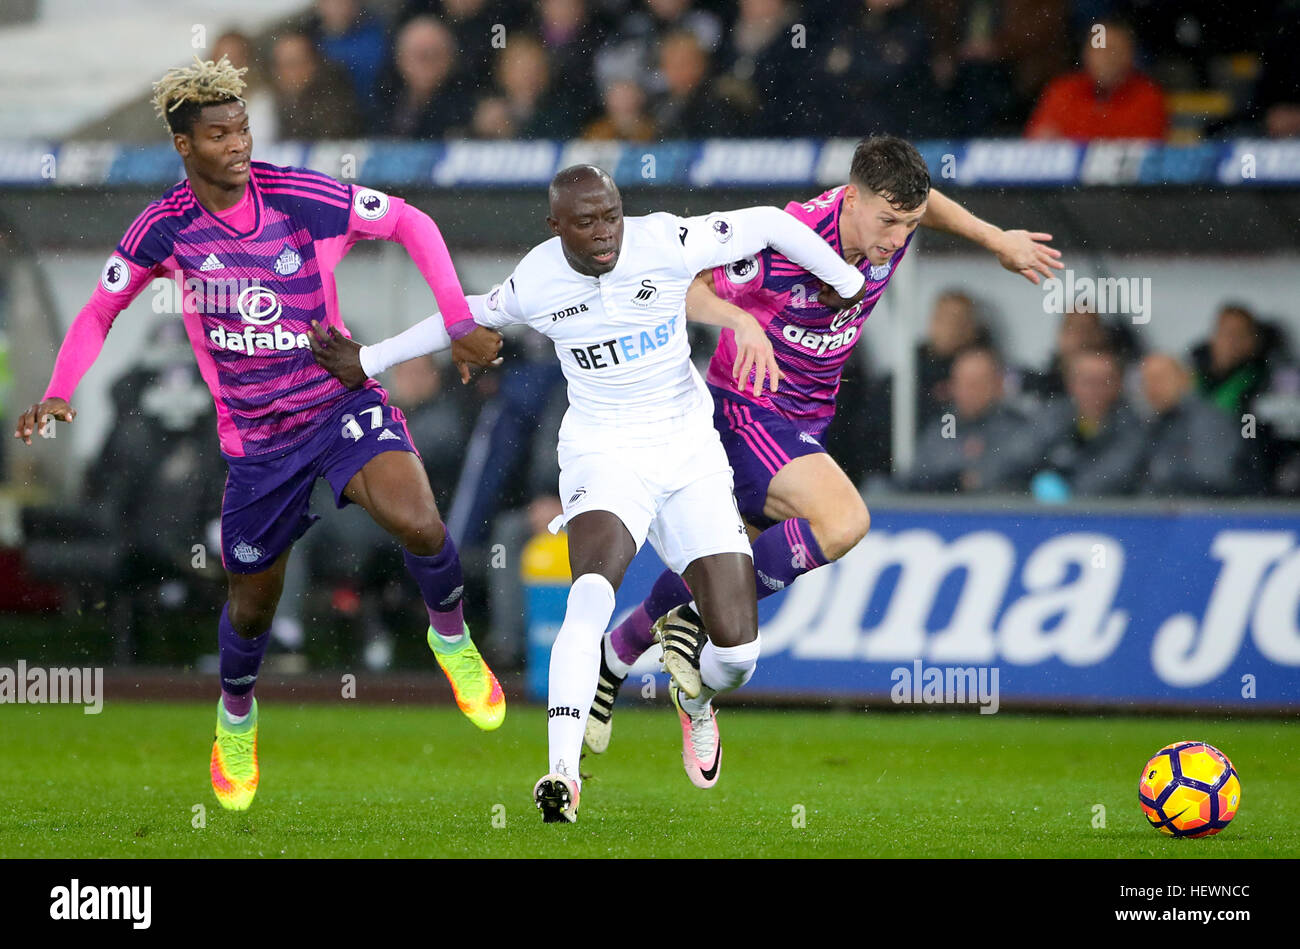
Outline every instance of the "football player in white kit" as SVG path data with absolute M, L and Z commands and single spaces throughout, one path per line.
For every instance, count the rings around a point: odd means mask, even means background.
M 712 420 L 712 400 L 688 355 L 685 295 L 697 273 L 774 247 L 824 281 L 821 300 L 831 306 L 850 307 L 865 291 L 864 277 L 803 223 L 776 207 L 759 207 L 688 218 L 662 213 L 624 219 L 619 191 L 606 173 L 591 165 L 577 165 L 558 172 L 549 189 L 551 238 L 525 255 L 509 278 L 486 295 L 468 297 L 476 322 L 491 329 L 523 323 L 551 338 L 567 379 L 569 406 L 559 433 L 561 515 L 550 528 L 567 527 L 572 585 L 550 660 L 548 706 L 549 772 L 536 783 L 533 796 L 546 822 L 576 821 L 580 792 L 579 761 L 587 714 L 597 687 L 601 644 L 625 570 L 645 540 L 689 586 L 709 638 L 699 657 L 703 687 L 696 699 L 669 688 L 683 731 L 683 760 L 688 776 L 700 788 L 716 784 L 722 753 L 711 696 L 743 685 L 751 677 L 760 651 L 750 543 L 733 499 L 731 470 Z M 376 346 L 360 347 L 333 332 L 313 344 L 319 361 L 349 386 L 391 365 L 450 345 L 440 320 L 432 318 Z M 736 329 L 762 333 L 756 322 Z

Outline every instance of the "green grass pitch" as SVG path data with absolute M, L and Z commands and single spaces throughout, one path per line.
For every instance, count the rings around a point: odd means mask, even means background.
M 588 756 L 578 824 L 544 826 L 530 799 L 532 786 L 545 770 L 545 716 L 541 709 L 516 703 L 499 732 L 481 734 L 451 707 L 262 704 L 259 748 L 263 782 L 250 812 L 224 813 L 211 793 L 206 772 L 216 703 L 109 703 L 98 717 L 69 706 L 5 706 L 0 714 L 0 858 L 25 857 L 927 857 L 1299 857 L 1300 757 L 1296 723 L 1274 721 L 918 713 L 721 710 L 724 757 L 721 783 L 707 793 L 691 787 L 680 766 L 680 731 L 670 710 L 630 700 L 616 712 L 613 743 L 605 756 Z M 1232 825 L 1215 838 L 1168 840 L 1148 827 L 1136 801 L 1139 771 L 1150 754 L 1181 738 L 1207 740 L 1229 754 L 1243 779 L 1242 807 Z M 1105 807 L 1105 827 L 1094 827 L 1099 803 Z

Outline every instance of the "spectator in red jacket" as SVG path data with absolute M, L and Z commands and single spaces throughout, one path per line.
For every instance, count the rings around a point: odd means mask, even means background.
M 1163 93 L 1158 85 L 1135 68 L 1135 37 L 1130 26 L 1118 21 L 1101 21 L 1090 31 L 1083 50 L 1083 70 L 1054 79 L 1044 90 L 1025 130 L 1028 138 L 1089 140 L 1107 138 L 1164 139 L 1168 124 Z

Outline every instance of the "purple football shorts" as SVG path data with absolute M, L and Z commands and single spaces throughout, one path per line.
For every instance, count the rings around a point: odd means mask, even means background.
M 388 450 L 415 452 L 402 410 L 387 403 L 387 394 L 380 386 L 357 390 L 331 412 L 309 439 L 282 453 L 245 458 L 226 456 L 229 471 L 223 498 L 221 525 L 223 566 L 232 573 L 250 574 L 264 571 L 320 517 L 310 512 L 310 497 L 317 478 L 325 477 L 333 490 L 337 508 L 351 503 L 342 494 L 351 478 L 375 456 Z
M 814 453 L 826 453 L 820 440 L 830 422 L 830 418 L 802 424 L 756 404 L 737 394 L 713 385 L 708 385 L 715 402 L 714 422 L 733 471 L 734 489 L 739 511 L 747 522 L 764 529 L 778 523 L 763 514 L 770 483 L 778 471 L 795 458 Z

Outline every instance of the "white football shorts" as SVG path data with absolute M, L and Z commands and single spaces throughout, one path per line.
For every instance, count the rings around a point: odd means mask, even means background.
M 666 565 L 679 575 L 698 558 L 721 553 L 741 553 L 753 557 L 749 539 L 734 499 L 732 471 L 718 435 L 711 424 L 672 444 L 647 447 L 600 446 L 599 436 L 563 439 L 559 447 L 560 473 L 559 486 L 564 513 L 549 525 L 553 533 L 579 514 L 596 509 L 614 513 L 627 528 L 639 550 L 647 539 Z

